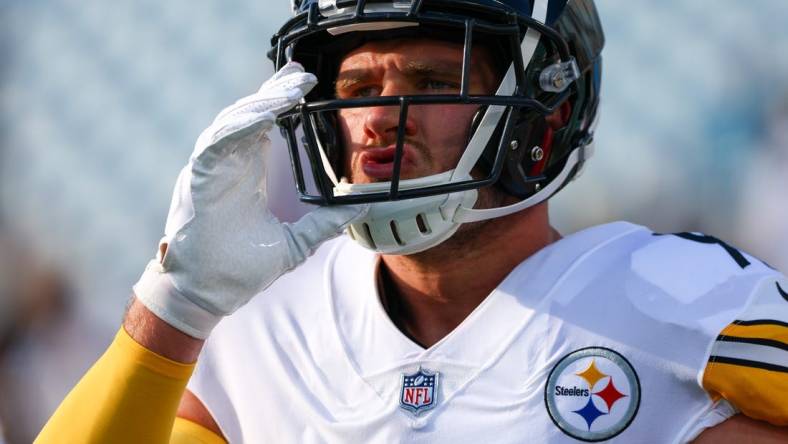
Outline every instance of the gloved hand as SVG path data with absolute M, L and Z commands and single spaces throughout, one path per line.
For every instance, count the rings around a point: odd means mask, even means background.
M 277 115 L 293 107 L 318 82 L 314 75 L 305 72 L 299 64 L 291 62 L 264 83 L 257 93 L 244 98 L 222 111 L 211 125 L 200 135 L 190 160 L 178 177 L 158 257 L 150 262 L 134 289 L 137 298 L 151 311 L 170 325 L 193 337 L 204 339 L 222 317 L 232 313 L 286 272 L 303 262 L 320 243 L 336 235 L 347 225 L 366 211 L 366 206 L 321 207 L 292 224 L 281 224 L 267 208 L 265 151 L 271 146 L 266 133 L 273 126 Z

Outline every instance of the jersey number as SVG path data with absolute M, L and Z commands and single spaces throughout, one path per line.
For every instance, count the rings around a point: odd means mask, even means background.
M 739 266 L 743 269 L 750 265 L 751 263 L 740 251 L 721 240 L 715 237 L 709 235 L 686 232 L 676 233 L 671 234 L 681 238 L 695 242 L 706 244 L 716 244 L 723 248 Z M 662 233 L 653 233 L 656 235 L 665 235 Z

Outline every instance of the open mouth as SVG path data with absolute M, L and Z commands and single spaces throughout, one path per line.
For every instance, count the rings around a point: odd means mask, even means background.
M 372 148 L 365 148 L 360 157 L 360 164 L 365 175 L 374 180 L 380 181 L 389 180 L 393 177 L 394 171 L 394 165 L 396 150 L 395 146 Z M 405 145 L 403 148 L 403 152 L 400 169 L 400 177 L 404 177 L 414 166 L 412 159 L 412 147 Z

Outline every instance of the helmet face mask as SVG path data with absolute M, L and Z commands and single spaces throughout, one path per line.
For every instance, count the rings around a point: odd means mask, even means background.
M 600 55 L 603 39 L 597 15 L 590 0 L 554 1 L 472 0 L 373 1 L 345 0 L 293 0 L 295 15 L 272 39 L 273 48 L 269 55 L 278 69 L 291 59 L 300 62 L 307 71 L 315 73 L 321 83 L 297 107 L 280 117 L 279 122 L 288 144 L 301 200 L 322 205 L 374 203 L 367 221 L 351 226 L 351 234 L 363 238 L 361 243 L 378 251 L 403 254 L 423 250 L 449 237 L 461 223 L 506 215 L 541 202 L 571 180 L 589 153 L 585 149 L 591 140 L 598 95 Z M 451 94 L 381 95 L 370 97 L 337 98 L 333 89 L 340 62 L 350 51 L 375 40 L 416 39 L 452 41 L 462 46 L 462 69 L 459 90 Z M 467 143 L 458 162 L 452 169 L 412 179 L 403 174 L 403 157 L 406 152 L 405 122 L 420 109 L 465 105 L 479 111 L 467 123 Z M 346 145 L 338 125 L 338 113 L 363 112 L 387 107 L 399 115 L 391 178 L 371 184 L 351 184 L 343 180 Z M 480 45 L 500 64 L 501 80 L 493 93 L 473 94 L 470 85 L 474 52 Z M 490 186 L 523 200 L 514 206 L 485 210 L 473 209 L 478 189 Z M 545 117 L 560 111 L 568 111 L 566 127 L 555 132 L 547 127 Z M 548 131 L 553 143 L 541 149 Z

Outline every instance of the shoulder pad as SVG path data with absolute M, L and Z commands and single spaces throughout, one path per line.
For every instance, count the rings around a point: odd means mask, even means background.
M 751 277 L 762 273 L 769 274 L 777 273 L 760 260 L 749 255 L 712 236 L 694 233 L 659 234 L 654 232 L 638 249 L 632 252 L 631 265 L 632 271 L 642 278 L 682 301 L 690 302 L 732 279 Z

